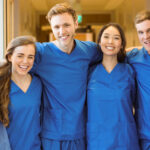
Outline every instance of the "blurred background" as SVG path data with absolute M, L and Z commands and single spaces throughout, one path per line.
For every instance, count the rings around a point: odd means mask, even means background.
M 79 27 L 77 31 L 76 38 L 80 40 L 91 41 L 97 42 L 97 35 L 102 26 L 107 23 L 112 22 L 116 22 L 120 24 L 124 30 L 126 35 L 127 41 L 127 47 L 136 46 L 140 45 L 134 25 L 134 18 L 137 12 L 146 9 L 150 9 L 150 0 L 0 0 L 0 57 L 2 58 L 5 52 L 6 46 L 12 38 L 21 35 L 32 35 L 36 37 L 38 41 L 42 42 L 55 40 L 53 35 L 49 24 L 45 17 L 46 17 L 47 13 L 51 7 L 57 3 L 66 2 L 70 3 L 74 8 L 77 12 L 78 16 Z

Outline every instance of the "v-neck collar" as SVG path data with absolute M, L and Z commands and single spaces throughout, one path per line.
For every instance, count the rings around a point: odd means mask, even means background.
M 11 88 L 10 92 L 11 94 L 16 92 L 20 91 L 24 94 L 27 94 L 30 89 L 30 88 L 32 85 L 33 79 L 34 81 L 34 76 L 32 76 L 32 79 L 28 88 L 25 93 L 12 79 L 11 82 Z
M 105 68 L 101 62 L 100 66 L 105 74 L 108 76 L 112 76 L 118 69 L 119 65 L 119 63 L 116 64 L 114 68 L 113 68 L 111 72 L 108 72 Z
M 77 48 L 76 48 L 77 46 L 77 42 L 74 38 L 75 46 L 71 53 L 69 54 L 65 52 L 60 49 L 52 42 L 50 43 L 52 47 L 53 49 L 54 47 L 54 51 L 56 51 L 61 55 L 68 57 L 74 54 Z

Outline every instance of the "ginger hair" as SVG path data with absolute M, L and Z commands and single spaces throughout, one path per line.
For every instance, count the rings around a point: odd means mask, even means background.
M 50 22 L 52 17 L 56 15 L 60 15 L 61 14 L 66 13 L 70 14 L 73 18 L 74 22 L 76 22 L 77 18 L 77 16 L 76 11 L 71 7 L 72 6 L 67 3 L 60 3 L 58 4 L 57 4 L 50 9 L 46 17 L 49 22 Z

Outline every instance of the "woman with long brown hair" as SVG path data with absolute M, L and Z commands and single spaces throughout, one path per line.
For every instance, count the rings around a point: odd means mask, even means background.
M 0 67 L 0 120 L 6 127 L 10 144 L 12 150 L 40 150 L 41 145 L 40 138 L 39 133 L 40 135 L 40 112 L 41 98 L 42 86 L 40 80 L 34 75 L 29 73 L 33 65 L 36 51 L 35 46 L 35 39 L 30 36 L 21 36 L 12 40 L 9 44 L 7 48 L 6 59 L 6 63 Z

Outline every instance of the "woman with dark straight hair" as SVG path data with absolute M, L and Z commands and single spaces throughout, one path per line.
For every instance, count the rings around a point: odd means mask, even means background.
M 100 31 L 98 39 L 98 44 L 103 54 L 103 57 L 101 63 L 94 67 L 91 72 L 89 79 L 87 91 L 88 118 L 87 127 L 87 149 L 90 150 L 139 150 L 139 146 L 136 126 L 133 114 L 133 109 L 135 102 L 135 74 L 133 70 L 130 65 L 125 63 L 125 51 L 126 41 L 124 33 L 122 29 L 117 23 L 111 23 L 104 26 Z

